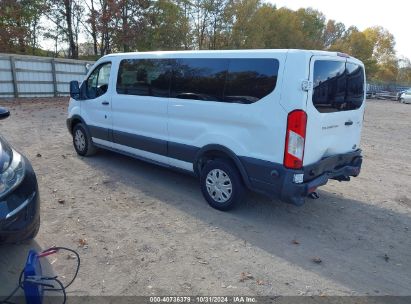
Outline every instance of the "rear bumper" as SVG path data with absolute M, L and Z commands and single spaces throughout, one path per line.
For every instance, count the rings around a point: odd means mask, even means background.
M 25 240 L 35 235 L 39 227 L 40 215 L 40 201 L 37 180 L 34 172 L 28 160 L 24 157 L 26 171 L 24 179 L 20 185 L 16 189 L 1 200 L 0 205 L 0 243 L 11 243 Z
M 305 203 L 305 198 L 319 187 L 326 184 L 330 178 L 341 181 L 349 181 L 351 176 L 355 177 L 359 175 L 361 168 L 362 161 L 361 150 L 351 152 L 337 155 L 325 158 L 316 163 L 307 166 L 300 170 L 287 169 L 283 165 L 264 161 L 258 161 L 247 158 L 241 159 L 249 177 L 251 190 L 263 193 L 272 197 L 278 197 L 285 202 L 300 206 Z M 301 178 L 303 176 L 302 181 L 295 182 L 297 176 Z

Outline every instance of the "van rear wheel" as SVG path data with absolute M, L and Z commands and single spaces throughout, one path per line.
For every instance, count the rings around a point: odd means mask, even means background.
M 93 143 L 90 136 L 85 127 L 82 123 L 79 123 L 74 126 L 72 134 L 73 134 L 73 144 L 76 151 L 80 156 L 90 156 L 96 153 L 96 148 Z
M 238 170 L 229 162 L 220 159 L 216 159 L 208 162 L 201 171 L 201 176 L 200 178 L 202 194 L 207 201 L 213 208 L 224 211 L 231 209 L 239 203 L 241 202 L 245 194 L 245 188 Z

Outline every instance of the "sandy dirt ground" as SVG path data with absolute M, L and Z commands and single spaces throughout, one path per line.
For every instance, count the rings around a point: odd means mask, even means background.
M 362 140 L 364 159 L 363 170 L 360 176 L 347 183 L 331 181 L 319 191 L 320 199 L 310 200 L 302 207 L 296 207 L 255 194 L 250 194 L 246 203 L 227 213 L 217 211 L 209 207 L 202 197 L 197 180 L 192 177 L 110 152 L 100 151 L 96 156 L 88 158 L 79 157 L 75 152 L 66 125 L 67 98 L 58 99 L 2 100 L 0 104 L 9 108 L 12 114 L 8 119 L 0 122 L 0 131 L 13 145 L 30 159 L 38 177 L 41 196 L 41 229 L 36 239 L 28 244 L 0 246 L 0 294 L 5 295 L 14 287 L 29 248 L 44 249 L 54 245 L 71 247 L 79 251 L 82 261 L 79 276 L 69 291 L 69 295 L 411 295 L 411 106 L 387 101 L 368 101 Z M 64 254 L 48 258 L 49 265 L 58 275 L 69 278 L 75 262 Z M 321 263 L 314 263 L 315 258 L 321 259 Z

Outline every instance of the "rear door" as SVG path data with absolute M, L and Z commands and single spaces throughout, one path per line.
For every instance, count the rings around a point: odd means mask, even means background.
M 363 65 L 359 61 L 345 57 L 335 56 L 312 56 L 310 63 L 310 80 L 313 85 L 308 91 L 307 106 L 307 126 L 304 159 L 304 165 L 308 165 L 328 156 L 345 153 L 359 149 L 361 131 L 363 120 L 365 93 L 365 77 Z

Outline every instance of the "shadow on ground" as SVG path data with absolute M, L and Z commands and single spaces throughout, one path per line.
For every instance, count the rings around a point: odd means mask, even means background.
M 251 193 L 246 202 L 234 210 L 226 213 L 214 210 L 207 205 L 201 195 L 196 178 L 110 152 L 100 151 L 95 157 L 82 159 L 87 166 L 91 166 L 118 183 L 137 188 L 147 194 L 169 204 L 202 221 L 225 231 L 243 240 L 245 245 L 250 244 L 302 268 L 328 278 L 356 291 L 377 294 L 410 295 L 411 277 L 411 255 L 408 229 L 411 225 L 411 220 L 409 216 L 378 207 L 370 202 L 353 200 L 320 190 L 320 200 L 308 200 L 303 207 L 297 207 Z M 323 261 L 318 265 L 311 260 L 316 256 Z

